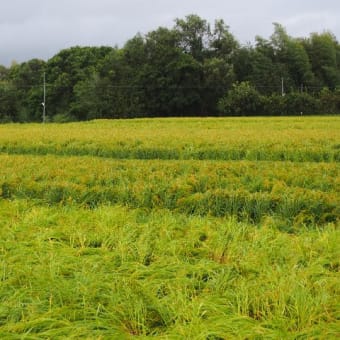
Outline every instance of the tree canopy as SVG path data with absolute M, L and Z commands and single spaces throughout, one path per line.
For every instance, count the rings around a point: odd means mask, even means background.
M 289 36 L 282 25 L 275 22 L 272 35 L 267 39 L 257 36 L 254 44 L 242 46 L 232 34 L 223 20 L 216 20 L 213 25 L 193 13 L 181 19 L 176 19 L 172 28 L 160 27 L 145 34 L 138 34 L 127 41 L 123 47 L 72 47 L 61 51 L 47 61 L 35 59 L 19 64 L 15 63 L 9 68 L 0 65 L 0 121 L 40 121 L 42 112 L 43 75 L 46 74 L 47 87 L 46 111 L 50 121 L 84 120 L 98 118 L 119 118 L 153 116 L 167 116 L 269 114 L 287 114 L 297 112 L 306 103 L 308 113 L 340 113 L 340 46 L 332 32 L 311 33 L 309 37 L 296 38 Z M 288 106 L 287 99 L 279 98 L 285 93 L 299 108 Z M 327 102 L 332 105 L 327 109 Z

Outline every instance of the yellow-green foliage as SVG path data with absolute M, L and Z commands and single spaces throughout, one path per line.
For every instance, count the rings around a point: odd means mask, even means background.
M 61 124 L 48 124 L 43 126 L 38 124 L 32 124 L 21 126 L 14 124 L 0 126 L 0 151 L 12 154 L 46 154 L 69 155 L 86 155 L 117 158 L 150 159 L 204 159 L 239 160 L 243 159 L 254 160 L 329 161 L 340 161 L 340 142 L 339 138 L 340 118 L 336 117 L 308 117 L 286 118 L 242 118 L 162 119 L 147 119 L 104 121 L 94 121 L 83 123 Z
M 319 230 L 300 229 L 296 234 L 281 233 L 268 220 L 259 228 L 230 219 L 193 217 L 161 210 L 149 213 L 142 209 L 132 210 L 120 207 L 102 206 L 91 210 L 75 206 L 43 206 L 29 201 L 1 201 L 0 233 L 1 277 L 0 338 L 15 338 L 15 334 L 30 338 L 127 338 L 140 335 L 188 339 L 227 338 L 270 338 L 281 339 L 301 337 L 335 339 L 338 334 L 338 319 L 340 291 L 338 283 L 340 262 L 339 244 L 340 231 L 330 224 Z
M 340 119 L 335 117 L 196 119 L 165 119 L 98 121 L 74 124 L 18 125 L 0 125 L 0 275 L 0 338 L 51 339 L 57 338 L 92 339 L 129 339 L 133 337 L 168 339 L 335 339 L 339 337 L 340 199 Z
M 234 216 L 241 220 L 258 223 L 266 216 L 272 216 L 283 221 L 288 221 L 291 226 L 304 224 L 311 225 L 322 225 L 329 222 L 338 222 L 340 215 L 340 181 L 338 163 L 302 163 L 280 162 L 221 161 L 135 160 L 105 160 L 101 158 L 77 157 L 0 155 L 1 187 L 0 198 L 15 198 L 36 199 L 49 204 L 69 204 L 74 203 L 92 207 L 102 204 L 120 204 L 135 208 L 165 208 L 188 214 L 223 216 Z

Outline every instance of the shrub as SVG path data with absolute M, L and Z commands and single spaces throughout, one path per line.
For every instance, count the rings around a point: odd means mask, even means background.
M 324 88 L 320 93 L 320 100 L 321 106 L 325 112 L 325 113 L 330 114 L 339 114 L 340 112 L 340 90 L 333 91 L 333 92 L 328 89 L 329 88 Z
M 286 110 L 285 99 L 282 95 L 275 94 L 271 94 L 273 95 L 263 97 L 263 115 L 273 116 L 273 115 L 277 116 L 286 114 Z
M 241 82 L 233 85 L 232 88 L 225 97 L 221 98 L 218 104 L 218 108 L 219 112 L 223 115 L 237 116 L 256 115 L 261 114 L 263 107 L 263 98 L 255 88 L 248 82 Z
M 295 115 L 308 114 L 306 115 L 315 114 L 319 114 L 323 112 L 321 112 L 320 101 L 316 98 L 306 93 L 293 92 L 288 94 L 284 98 L 284 108 L 285 114 L 290 115 Z

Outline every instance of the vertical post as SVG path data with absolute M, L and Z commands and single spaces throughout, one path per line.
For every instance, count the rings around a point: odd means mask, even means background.
M 281 81 L 281 95 L 284 96 L 285 95 L 284 88 L 284 79 L 282 76 Z
M 46 74 L 44 71 L 43 78 L 43 82 L 44 80 L 43 87 L 43 104 L 42 102 L 43 110 L 43 123 L 45 123 L 46 119 Z

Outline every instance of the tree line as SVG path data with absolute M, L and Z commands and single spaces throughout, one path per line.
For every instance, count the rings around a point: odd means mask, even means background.
M 0 121 L 28 122 L 42 120 L 43 75 L 46 74 L 46 112 L 48 120 L 61 122 L 102 118 L 159 117 L 180 116 L 324 114 L 340 114 L 340 46 L 332 32 L 312 33 L 306 38 L 292 38 L 280 24 L 274 24 L 272 35 L 267 39 L 257 36 L 254 44 L 241 45 L 233 35 L 223 20 L 216 20 L 213 25 L 196 15 L 189 15 L 182 19 L 176 19 L 172 28 L 160 27 L 144 35 L 138 34 L 126 42 L 123 47 L 74 47 L 62 50 L 47 61 L 34 59 L 21 63 L 14 63 L 8 68 L 0 65 Z

